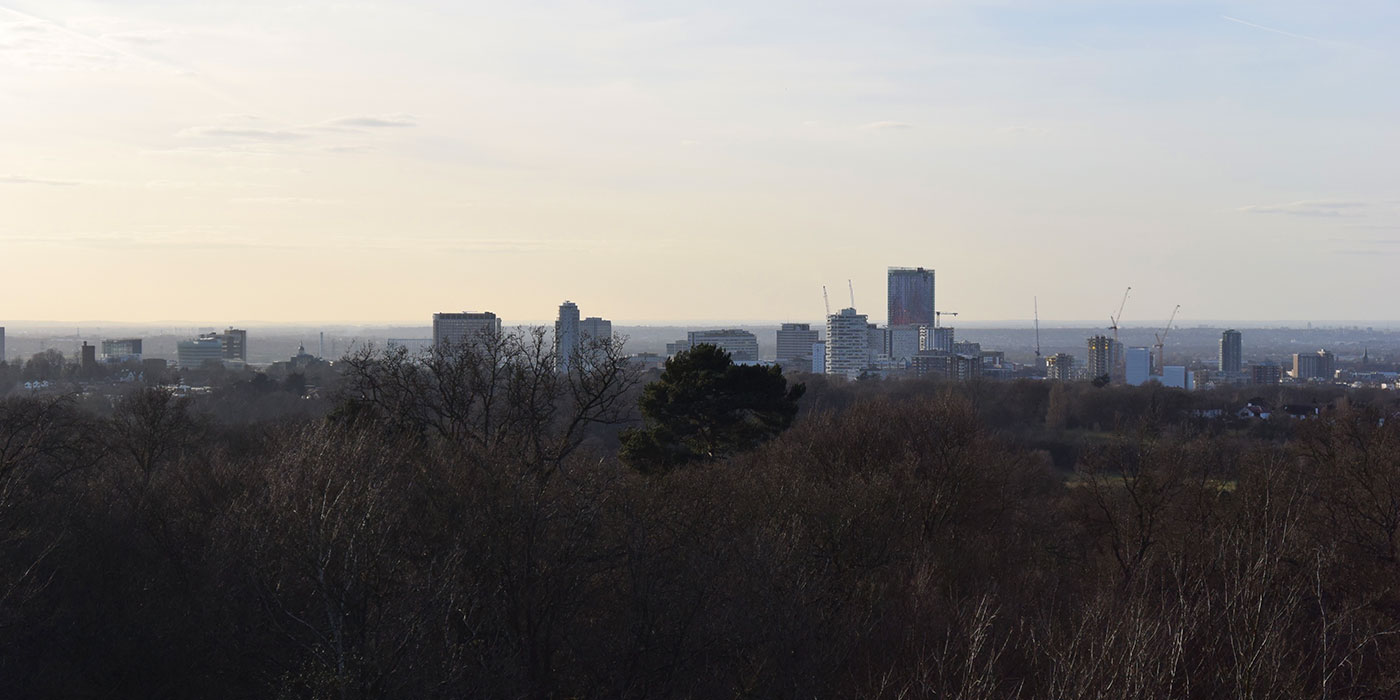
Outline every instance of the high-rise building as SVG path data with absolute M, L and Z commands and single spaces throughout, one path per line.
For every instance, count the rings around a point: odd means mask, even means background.
M 1242 335 L 1238 330 L 1231 329 L 1223 332 L 1219 343 L 1219 371 L 1228 375 L 1236 375 L 1242 372 Z
M 887 353 L 894 361 L 908 361 L 921 350 L 921 330 L 924 326 L 903 325 L 889 327 L 886 331 L 887 338 L 886 343 Z
M 820 331 L 812 330 L 809 323 L 783 323 L 776 333 L 776 361 L 785 368 L 804 368 L 812 362 L 812 345 L 819 341 Z
M 1091 380 L 1103 377 L 1112 377 L 1114 370 L 1113 363 L 1115 352 L 1115 340 L 1099 334 L 1088 339 L 1087 348 L 1086 371 Z
M 863 314 L 858 314 L 854 308 L 847 308 L 827 317 L 825 373 L 829 375 L 841 375 L 851 379 L 858 378 L 869 365 L 869 346 L 868 317 Z
M 758 360 L 758 345 L 756 336 L 750 332 L 740 329 L 718 329 L 716 330 L 692 331 L 687 334 L 687 340 L 691 348 L 697 345 L 706 344 L 715 346 L 729 353 L 734 362 L 754 362 Z
M 935 327 L 929 325 L 920 327 L 920 351 L 934 351 L 952 353 L 955 341 L 955 329 L 951 327 Z
M 1132 386 L 1139 386 L 1147 382 L 1151 377 L 1152 353 L 1150 348 L 1142 347 L 1127 348 L 1125 372 L 1125 382 Z
M 1073 377 L 1074 357 L 1065 353 L 1058 353 L 1046 358 L 1047 379 L 1062 381 L 1070 381 Z
M 1250 367 L 1250 381 L 1254 384 L 1277 384 L 1281 382 L 1283 377 L 1283 368 L 1278 364 L 1274 362 L 1264 362 Z
M 888 307 L 887 326 L 892 327 L 908 325 L 935 325 L 935 274 L 932 269 L 899 267 L 889 267 L 887 271 L 887 301 Z
M 5 328 L 0 326 L 0 362 L 5 362 L 7 357 L 5 353 Z
M 95 369 L 97 366 L 96 346 L 91 345 L 84 341 L 81 347 L 81 356 L 80 367 L 85 372 L 89 372 Z
M 588 317 L 583 319 L 579 323 L 579 334 L 581 342 L 588 339 L 599 340 L 609 340 L 613 338 L 612 323 L 610 320 L 599 317 Z
M 826 371 L 826 342 L 822 341 L 818 341 L 813 343 L 811 347 L 811 364 L 810 371 L 814 374 L 824 374 Z
M 1295 380 L 1304 380 L 1317 379 L 1330 381 L 1335 378 L 1335 356 L 1329 351 L 1322 349 L 1315 354 L 1307 353 L 1293 355 L 1293 368 L 1292 375 Z
M 466 342 L 473 342 L 485 334 L 499 336 L 502 331 L 502 322 L 493 312 L 462 312 L 458 313 L 433 313 L 433 346 L 444 347 L 450 345 L 459 345 Z
M 222 348 L 222 359 L 234 362 L 247 362 L 247 331 L 242 329 L 235 329 L 230 327 L 223 333 L 218 335 Z
M 140 362 L 142 358 L 142 338 L 128 338 L 126 339 L 110 339 L 101 341 L 101 352 L 103 360 L 108 363 Z
M 554 346 L 556 362 L 556 368 L 561 372 L 568 372 L 571 365 L 571 360 L 577 352 L 580 344 L 580 313 L 576 304 L 566 300 L 559 308 L 554 330 Z

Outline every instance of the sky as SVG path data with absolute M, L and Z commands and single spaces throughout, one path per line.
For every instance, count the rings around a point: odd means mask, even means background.
M 1179 324 L 1208 319 L 1395 320 L 1400 234 L 1400 2 L 1377 2 L 795 1 L 509 2 L 0 0 L 0 322 L 20 320 L 426 323 L 433 311 L 494 311 L 508 322 L 551 319 L 563 299 L 618 322 L 821 320 L 825 284 L 835 309 L 850 304 L 883 322 L 887 266 L 935 268 L 938 306 L 968 321 L 1030 318 L 1034 298 L 1044 319 L 1107 319 L 1132 285 L 1125 323 L 1164 318 L 1180 303 Z

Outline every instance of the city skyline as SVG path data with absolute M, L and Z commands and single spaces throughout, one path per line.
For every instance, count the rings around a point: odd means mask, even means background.
M 938 269 L 939 305 L 975 319 L 1025 319 L 1036 296 L 1045 320 L 1107 320 L 1123 287 L 1135 288 L 1125 320 L 1165 318 L 1174 304 L 1201 319 L 1393 320 L 1389 282 L 1400 247 L 1400 177 L 1390 165 L 1400 154 L 1400 97 L 1378 86 L 1400 83 L 1400 7 L 1365 1 L 1343 12 L 1315 3 L 1188 2 L 1146 6 L 1104 2 L 963 2 L 924 6 L 893 1 L 849 6 L 618 3 L 535 6 L 458 3 L 101 3 L 90 0 L 17 1 L 0 6 L 0 124 L 9 136 L 0 147 L 0 246 L 11 265 L 0 279 L 3 321 L 80 319 L 402 323 L 433 309 L 492 308 L 504 318 L 545 321 L 560 298 L 578 298 L 622 321 L 817 321 L 820 289 L 853 281 L 856 309 L 878 312 L 886 266 L 913 263 Z M 182 294 L 190 280 L 231 278 L 241 282 Z

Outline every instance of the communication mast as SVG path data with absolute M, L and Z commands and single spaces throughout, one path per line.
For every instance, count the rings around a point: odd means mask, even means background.
M 1037 366 L 1039 366 L 1042 356 L 1039 333 L 1038 312 L 1038 298 L 1033 297 L 1034 313 L 1035 340 L 1036 344 L 1035 354 L 1037 361 Z

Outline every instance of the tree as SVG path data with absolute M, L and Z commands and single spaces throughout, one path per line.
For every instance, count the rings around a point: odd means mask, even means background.
M 367 421 L 394 437 L 411 436 L 428 442 L 438 440 L 469 452 L 485 464 L 495 455 L 525 462 L 549 473 L 590 438 L 595 427 L 620 424 L 629 419 L 630 401 L 626 401 L 638 380 L 636 371 L 622 351 L 624 338 L 592 339 L 576 352 L 568 372 L 557 372 L 557 355 L 542 327 L 500 334 L 490 333 L 460 344 L 444 343 L 414 356 L 401 347 L 379 351 L 367 346 L 350 353 L 339 363 L 345 368 L 335 418 L 344 422 Z
M 646 427 L 623 433 L 622 459 L 642 471 L 660 470 L 698 460 L 713 460 L 751 449 L 789 428 L 797 412 L 797 401 L 805 391 L 803 383 L 788 387 L 780 367 L 734 365 L 730 354 L 713 345 L 701 344 L 668 360 L 660 379 L 645 388 L 639 403 Z

